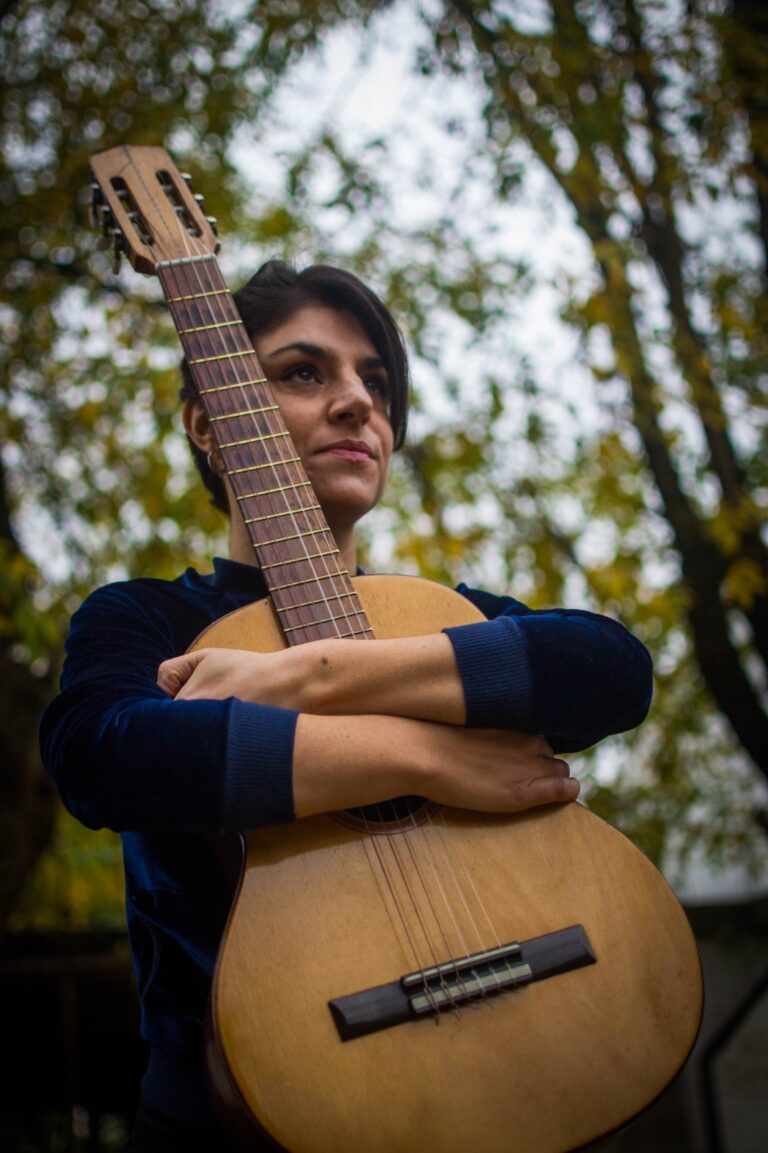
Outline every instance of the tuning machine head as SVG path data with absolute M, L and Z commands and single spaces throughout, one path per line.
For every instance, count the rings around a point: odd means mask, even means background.
M 99 185 L 95 183 L 91 183 L 91 194 L 89 204 L 89 219 L 91 226 L 95 229 L 100 228 L 102 223 L 102 214 L 105 208 L 104 196 Z
M 115 233 L 115 219 L 112 210 L 106 202 L 103 194 L 98 185 L 94 183 L 89 206 L 89 216 L 93 227 L 101 230 L 102 235 L 97 242 L 97 249 L 104 252 L 113 246 Z
M 125 236 L 120 229 L 115 228 L 112 233 L 113 241 L 112 245 L 113 249 L 113 258 L 112 271 L 115 276 L 120 272 L 122 255 L 128 252 Z

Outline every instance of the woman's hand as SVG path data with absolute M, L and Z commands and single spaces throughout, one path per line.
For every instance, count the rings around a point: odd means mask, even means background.
M 298 687 L 294 679 L 295 665 L 290 662 L 290 649 L 265 654 L 242 650 L 213 648 L 197 650 L 165 661 L 158 668 L 157 683 L 162 689 L 177 700 L 225 699 L 233 696 L 245 701 L 289 707 L 297 707 Z
M 490 812 L 515 812 L 542 805 L 576 800 L 580 790 L 579 782 L 571 778 L 568 762 L 556 757 L 545 737 L 518 731 L 470 729 L 432 725 L 426 738 L 430 754 L 425 760 L 424 795 L 441 804 Z

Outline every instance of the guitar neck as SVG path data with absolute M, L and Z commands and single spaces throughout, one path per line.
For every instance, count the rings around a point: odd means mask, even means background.
M 219 453 L 288 643 L 295 644 L 328 637 L 364 637 L 373 635 L 335 541 L 273 397 L 247 333 L 213 255 L 207 254 L 159 263 L 156 268 L 189 365 L 214 432 Z

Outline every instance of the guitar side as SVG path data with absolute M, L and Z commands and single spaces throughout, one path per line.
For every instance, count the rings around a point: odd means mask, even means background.
M 213 1052 L 221 1067 L 215 1081 L 229 1083 L 253 1123 L 293 1153 L 410 1153 L 414 1150 L 549 1153 L 577 1148 L 618 1127 L 648 1105 L 674 1077 L 693 1047 L 701 1015 L 702 989 L 698 956 L 686 918 L 664 879 L 629 841 L 578 804 L 502 817 L 441 808 L 436 817 L 392 838 L 364 834 L 327 815 L 249 834 L 242 881 L 219 954 L 213 993 Z M 406 905 L 430 935 L 442 933 L 446 960 L 494 943 L 537 938 L 579 923 L 587 934 L 597 962 L 424 1020 L 412 1020 L 342 1043 L 328 1007 L 329 1001 L 395 981 L 414 968 L 412 944 L 402 918 Z M 354 582 L 378 637 L 414 635 L 479 618 L 473 606 L 451 591 L 413 578 L 367 577 Z M 274 651 L 284 644 L 270 604 L 262 602 L 224 618 L 205 632 L 195 645 Z

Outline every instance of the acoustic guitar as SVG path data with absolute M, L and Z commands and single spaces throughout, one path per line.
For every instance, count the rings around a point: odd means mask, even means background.
M 319 816 L 247 834 L 241 881 L 218 957 L 211 1000 L 210 1069 L 221 1107 L 246 1148 L 278 1147 L 297 1153 L 555 1153 L 589 1144 L 629 1120 L 656 1098 L 684 1064 L 697 1034 L 703 1003 L 698 955 L 686 918 L 664 878 L 628 840 L 577 803 L 502 817 L 439 807 L 414 797 L 381 805 Z M 328 636 L 363 638 L 417 635 L 482 618 L 463 597 L 429 582 L 401 577 L 349 578 L 214 258 L 218 245 L 211 223 L 163 149 L 119 147 L 93 158 L 95 215 L 138 272 L 158 275 L 270 593 L 269 598 L 214 623 L 194 645 L 267 651 Z

